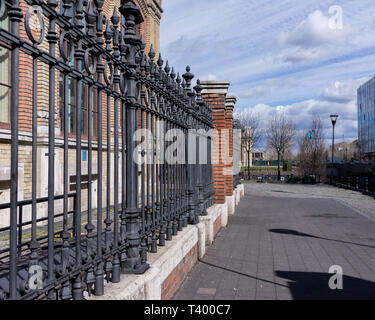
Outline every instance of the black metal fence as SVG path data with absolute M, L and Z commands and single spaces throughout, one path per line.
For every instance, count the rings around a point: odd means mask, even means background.
M 190 129 L 213 129 L 212 110 L 202 99 L 200 83 L 191 90 L 192 75 L 189 66 L 181 77 L 163 63 L 161 55 L 157 62 L 152 47 L 147 58 L 144 52 L 145 45 L 139 34 L 139 26 L 142 20 L 139 8 L 130 0 L 123 0 L 118 14 L 116 7 L 110 19 L 105 19 L 102 8 L 104 0 L 86 1 L 26 0 L 30 7 L 24 17 L 18 0 L 0 0 L 0 14 L 8 16 L 10 29 L 0 28 L 0 45 L 6 45 L 10 51 L 11 94 L 10 105 L 11 145 L 11 170 L 10 203 L 0 204 L 0 210 L 10 208 L 10 226 L 1 229 L 0 233 L 9 235 L 7 241 L 3 241 L 0 253 L 0 299 L 83 299 L 84 290 L 99 296 L 104 294 L 104 281 L 120 282 L 120 273 L 140 274 L 148 270 L 147 253 L 154 253 L 189 223 L 198 223 L 198 215 L 205 215 L 205 209 L 213 204 L 214 195 L 211 156 L 211 139 L 207 136 L 207 163 L 199 164 L 187 161 L 191 144 L 199 151 L 199 134 L 187 134 Z M 48 116 L 48 197 L 37 198 L 38 72 L 40 62 L 48 66 L 49 115 L 55 114 L 56 88 L 59 84 L 62 93 L 61 124 L 63 131 L 63 194 L 56 196 L 55 175 L 55 117 Z M 19 97 L 20 51 L 33 58 L 32 119 L 32 195 L 30 200 L 19 200 L 18 184 L 19 112 Z M 69 83 L 75 83 L 76 100 L 73 148 L 68 146 L 70 142 Z M 87 138 L 82 142 L 82 96 L 85 90 L 88 94 L 86 104 L 88 115 L 92 114 L 95 104 L 98 116 L 87 122 Z M 167 149 L 175 143 L 179 143 L 177 153 L 183 149 L 184 162 L 165 162 Z M 74 193 L 70 190 L 69 161 L 72 152 L 75 157 L 75 181 Z M 82 151 L 87 151 L 87 177 L 83 178 Z M 48 203 L 47 217 L 40 217 L 38 209 L 40 203 Z M 22 211 L 25 205 L 31 206 L 31 218 L 24 222 Z M 92 190 L 94 159 L 96 164 L 97 191 Z M 171 129 L 184 133 L 184 143 L 171 133 Z M 28 39 L 20 38 L 20 24 L 24 24 Z M 83 192 L 87 192 L 86 210 L 82 210 Z M 56 201 L 63 201 L 62 212 L 56 212 Z M 72 211 L 68 201 L 74 201 Z M 55 82 L 59 72 L 60 84 Z M 35 20 L 40 27 L 35 31 Z M 93 137 L 93 126 L 98 134 Z M 140 148 L 138 142 L 142 142 L 145 148 Z M 47 51 L 41 45 L 47 43 Z M 94 196 L 97 203 L 93 205 Z
M 346 164 L 328 164 L 327 167 L 326 173 L 328 180 L 332 175 L 332 184 L 338 187 L 350 190 L 362 192 L 363 194 L 373 196 L 375 195 L 375 165 L 366 163 L 348 163 Z

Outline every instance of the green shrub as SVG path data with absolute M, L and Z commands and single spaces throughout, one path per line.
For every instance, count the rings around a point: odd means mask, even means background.
M 287 162 L 285 163 L 284 163 L 283 167 L 283 171 L 292 171 L 292 164 L 288 162 Z

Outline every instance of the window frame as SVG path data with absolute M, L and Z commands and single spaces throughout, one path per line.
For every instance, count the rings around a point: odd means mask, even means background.
M 11 71 L 11 49 L 12 49 L 10 45 L 0 41 L 0 46 L 4 48 L 9 51 L 8 63 L 9 83 L 10 84 L 0 83 L 0 86 L 8 87 L 10 98 L 11 96 L 12 89 L 11 82 L 12 84 Z M 8 122 L 6 122 L 0 121 L 0 129 L 11 129 L 11 103 L 9 98 L 8 108 L 9 116 L 9 118 Z M 5 3 L 5 7 L 6 6 L 4 14 L 5 17 L 8 13 L 9 5 L 6 1 Z M 10 31 L 10 21 L 8 16 L 8 30 L 6 31 Z
M 67 113 L 69 118 L 68 123 L 73 119 L 73 123 L 71 132 L 67 133 L 69 138 L 76 138 L 76 128 L 77 124 L 76 117 L 76 111 L 77 107 L 76 103 L 77 99 L 77 80 L 74 78 L 69 76 L 68 83 L 69 97 L 71 93 L 69 86 L 69 81 L 73 81 L 74 93 L 72 99 L 73 103 L 68 103 L 68 107 L 71 106 L 70 112 Z M 89 87 L 85 82 L 80 83 L 84 88 L 85 106 L 81 107 L 81 111 L 84 115 L 84 132 L 81 133 L 81 138 L 88 139 L 88 123 L 91 117 L 88 113 L 88 109 Z M 97 89 L 92 86 L 91 90 L 93 98 L 92 101 L 92 114 L 94 115 L 93 119 L 92 126 L 93 131 L 91 136 L 93 140 L 97 140 L 98 134 L 96 122 L 97 122 L 98 110 L 98 104 Z M 60 95 L 60 87 L 62 82 L 60 77 L 59 84 L 59 104 L 60 124 L 61 136 L 65 135 L 64 134 L 64 115 L 62 110 L 65 102 L 64 97 Z M 62 74 L 59 76 L 63 76 Z

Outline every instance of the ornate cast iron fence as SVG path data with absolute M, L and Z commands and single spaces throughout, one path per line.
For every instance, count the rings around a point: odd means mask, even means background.
M 213 189 L 211 155 L 211 139 L 206 137 L 209 143 L 200 145 L 199 134 L 188 134 L 189 129 L 213 129 L 212 110 L 202 99 L 200 82 L 191 90 L 191 82 L 194 76 L 188 66 L 181 79 L 160 57 L 156 62 L 153 49 L 146 58 L 144 51 L 145 45 L 138 32 L 142 18 L 139 8 L 130 0 L 123 0 L 118 14 L 116 7 L 110 19 L 103 16 L 103 0 L 85 1 L 27 0 L 28 9 L 21 10 L 20 0 L 0 0 L 0 15 L 9 19 L 9 29 L 0 27 L 0 45 L 8 47 L 10 54 L 11 93 L 10 107 L 11 147 L 11 172 L 10 203 L 0 205 L 0 210 L 10 208 L 10 226 L 1 229 L 0 233 L 9 235 L 9 241 L 3 241 L 0 253 L 0 299 L 82 299 L 85 290 L 96 295 L 104 295 L 104 281 L 120 282 L 120 273 L 140 274 L 148 270 L 147 253 L 154 253 L 188 224 L 196 224 L 200 215 L 205 215 L 205 209 L 213 204 Z M 55 130 L 58 124 L 52 115 L 48 119 L 48 197 L 37 198 L 38 156 L 38 74 L 40 63 L 48 68 L 49 116 L 56 113 L 56 88 L 60 88 L 60 114 L 63 137 L 63 194 L 56 195 L 55 175 L 56 143 Z M 19 109 L 20 52 L 32 59 L 32 140 L 32 186 L 31 199 L 20 201 L 18 189 Z M 178 129 L 184 133 L 184 142 L 178 145 L 187 161 L 189 147 L 195 142 L 198 151 L 205 146 L 209 162 L 201 164 L 185 162 L 172 163 L 165 161 L 165 152 L 178 138 L 169 131 Z M 84 122 L 82 111 L 84 102 L 90 117 L 87 123 L 87 137 L 82 138 Z M 69 105 L 70 86 L 74 83 L 76 109 L 73 114 Z M 72 191 L 69 164 L 72 155 L 75 163 L 74 187 Z M 23 220 L 23 207 L 31 205 L 31 216 L 27 221 Z M 48 207 L 47 216 L 41 218 L 39 210 L 43 202 Z M 87 172 L 82 167 L 82 152 L 87 152 Z M 74 133 L 68 130 L 72 116 L 75 120 Z M 28 38 L 20 37 L 20 28 L 23 24 Z M 62 201 L 62 212 L 57 212 L 56 201 Z M 147 147 L 142 150 L 134 137 L 138 138 Z M 94 171 L 96 176 L 97 188 L 93 190 Z M 96 107 L 98 116 L 90 118 Z M 60 83 L 55 82 L 60 74 Z

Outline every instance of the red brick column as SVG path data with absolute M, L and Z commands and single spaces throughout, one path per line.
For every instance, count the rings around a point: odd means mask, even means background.
M 230 162 L 226 164 L 225 178 L 226 184 L 225 183 L 226 188 L 225 193 L 226 196 L 232 196 L 233 194 L 233 111 L 237 100 L 236 97 L 232 96 L 228 96 L 226 99 L 226 110 L 225 114 L 226 128 L 229 132 L 229 156 Z
M 227 128 L 226 119 L 226 99 L 227 93 L 230 83 L 222 81 L 200 81 L 203 88 L 202 95 L 203 99 L 210 105 L 213 111 L 213 122 L 218 134 L 218 139 L 213 140 L 214 143 L 212 147 L 213 173 L 215 196 L 215 203 L 220 204 L 224 204 L 226 200 L 226 179 L 224 172 L 225 165 L 221 156 L 222 152 L 221 137 L 221 132 Z

